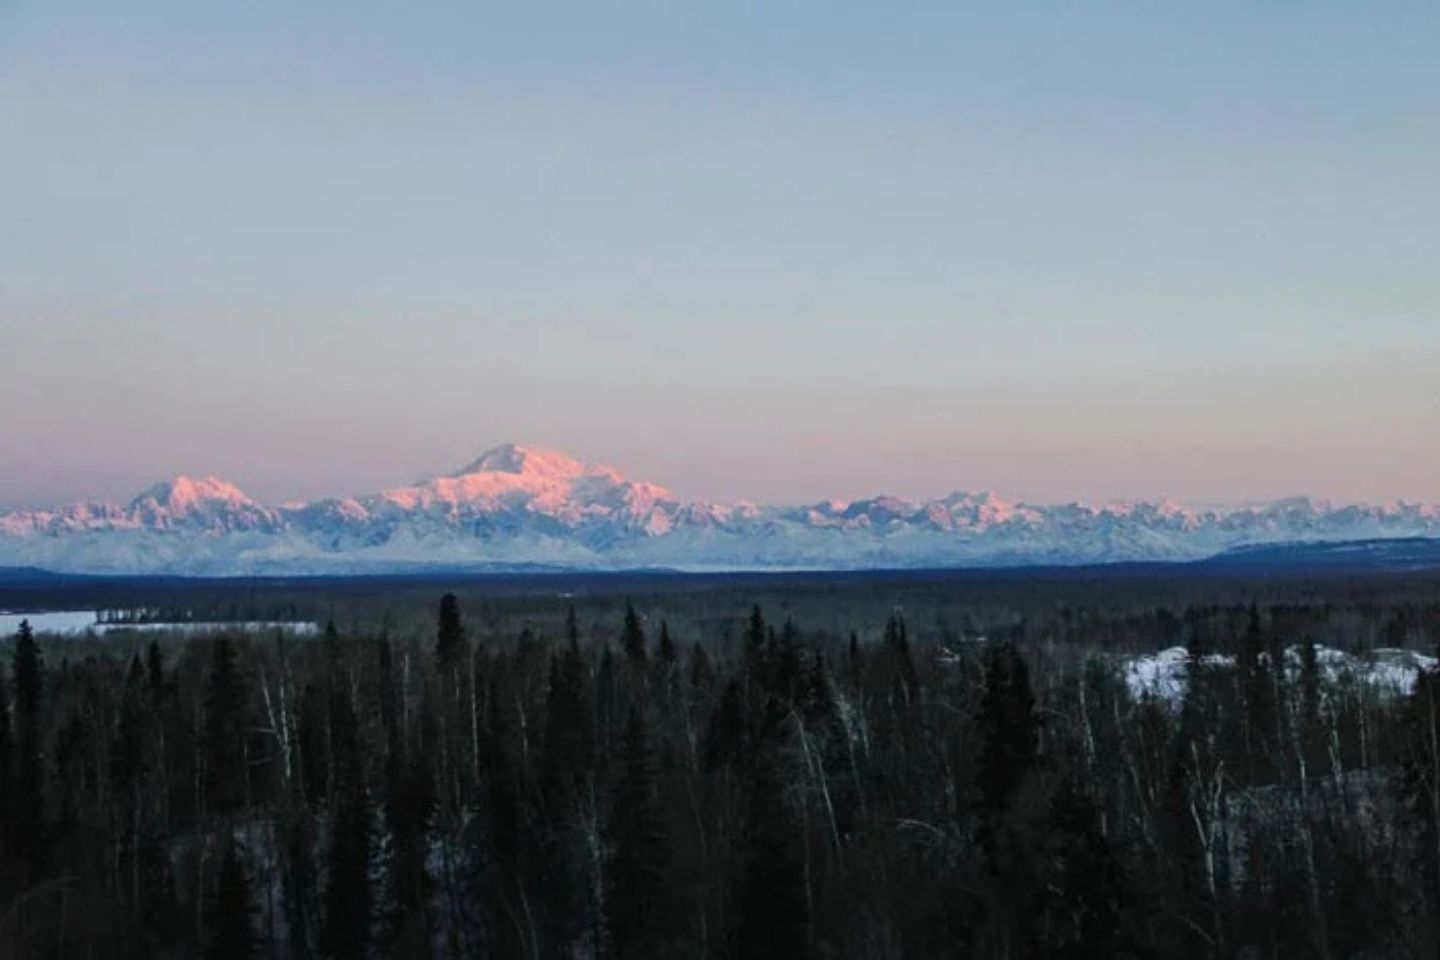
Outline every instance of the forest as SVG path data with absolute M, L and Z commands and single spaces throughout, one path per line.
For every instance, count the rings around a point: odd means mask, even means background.
M 276 587 L 238 597 L 145 597 L 142 603 L 209 619 L 318 618 L 327 625 L 313 637 L 237 631 L 185 637 L 138 633 L 90 640 L 37 637 L 26 626 L 0 646 L 0 958 L 405 958 L 897 960 L 904 958 L 1414 957 L 1440 952 L 1440 673 L 1423 671 L 1402 690 L 1327 669 L 1327 652 L 1393 647 L 1432 652 L 1440 642 L 1440 582 L 1426 577 L 1185 583 L 1149 576 L 1133 580 L 725 581 L 686 588 L 616 581 L 603 590 L 358 586 L 320 597 Z M 1127 657 L 1172 647 L 1185 648 L 1184 691 L 1167 699 L 1126 685 Z

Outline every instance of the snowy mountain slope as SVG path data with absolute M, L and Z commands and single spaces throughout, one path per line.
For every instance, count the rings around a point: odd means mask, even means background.
M 147 489 L 125 505 L 105 503 L 82 503 L 52 510 L 18 511 L 0 515 L 0 536 L 53 535 L 100 532 L 186 530 L 219 534 L 245 530 L 274 530 L 279 528 L 279 514 L 259 504 L 232 484 L 214 477 L 199 479 L 182 475 Z
M 231 574 L 349 573 L 537 564 L 584 569 L 667 567 L 686 569 L 841 568 L 1054 564 L 1198 560 L 1247 546 L 1440 536 L 1440 509 L 1416 504 L 1334 506 L 1302 498 L 1231 510 L 1192 511 L 1167 501 L 1093 507 L 1075 503 L 1045 506 L 1010 501 L 988 493 L 958 493 L 923 501 L 888 496 L 787 507 L 684 502 L 660 485 L 630 480 L 612 468 L 587 464 L 556 451 L 506 443 L 453 473 L 367 495 L 270 508 L 220 479 L 180 477 L 149 489 L 126 504 L 92 503 L 0 515 L 0 566 L 30 566 L 65 572 Z

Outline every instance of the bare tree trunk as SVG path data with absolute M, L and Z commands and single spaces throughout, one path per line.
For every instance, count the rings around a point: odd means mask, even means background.
M 1202 846 L 1206 888 L 1211 901 L 1214 944 L 1223 944 L 1223 926 L 1219 906 L 1218 866 L 1216 852 L 1220 837 L 1224 803 L 1224 785 L 1223 762 L 1217 763 L 1211 775 L 1211 782 L 1206 784 L 1197 744 L 1191 742 L 1191 753 L 1194 769 L 1195 791 L 1191 798 L 1190 813 Z
M 1088 703 L 1084 668 L 1079 673 L 1077 688 L 1077 699 L 1081 720 L 1082 746 L 1087 772 L 1094 770 L 1096 748 L 1095 741 Z
M 522 698 L 517 694 L 515 699 L 518 721 L 518 729 L 521 744 L 522 768 L 528 770 L 530 766 L 530 751 L 527 718 Z
M 204 944 L 204 933 L 203 910 L 206 899 L 206 882 L 205 878 L 206 862 L 209 852 L 209 844 L 208 840 L 201 844 L 200 856 L 197 860 L 197 878 L 195 904 L 195 917 L 196 943 Z
M 410 733 L 411 722 L 409 693 L 411 686 L 411 658 L 408 651 L 402 656 L 402 687 L 399 697 L 401 708 L 401 727 L 402 743 L 408 751 L 411 742 Z
M 1428 732 L 1431 770 L 1429 788 L 1432 824 L 1431 832 L 1437 848 L 1433 852 L 1438 869 L 1440 869 L 1440 724 L 1437 724 L 1437 706 L 1433 685 L 1427 684 Z
M 293 763 L 293 744 L 287 709 L 283 676 L 278 682 L 277 695 L 273 696 L 262 665 L 259 669 L 259 685 L 268 725 L 264 732 L 274 737 L 279 748 L 281 756 L 281 779 L 286 798 L 291 795 Z
M 841 844 L 835 812 L 821 758 L 810 749 L 809 739 L 802 720 L 797 711 L 792 708 L 792 717 L 795 723 L 806 766 L 807 775 L 811 776 L 818 786 L 825 805 L 834 851 L 837 858 L 842 856 Z
M 481 776 L 481 762 L 479 736 L 479 718 L 477 689 L 476 658 L 479 644 L 472 644 L 470 654 L 470 675 L 469 679 L 470 695 L 470 725 L 472 753 L 472 782 L 478 786 Z
M 845 738 L 852 781 L 856 792 L 858 807 L 863 813 L 866 809 L 865 795 L 855 748 L 857 737 L 856 725 L 852 718 L 852 712 L 849 699 L 841 700 L 840 711 Z M 863 732 L 864 723 L 862 715 L 859 726 Z
M 540 955 L 538 937 L 533 912 L 530 907 L 529 901 L 521 884 L 519 892 L 528 930 L 528 944 L 532 960 L 539 960 Z
M 586 830 L 586 844 L 591 866 L 591 888 L 592 908 L 591 931 L 591 950 L 593 960 L 599 960 L 603 952 L 604 874 L 603 840 L 600 827 L 598 806 L 593 778 L 587 778 L 587 808 L 583 813 Z
M 1295 756 L 1300 810 L 1300 835 L 1307 886 L 1307 900 L 1317 953 L 1321 960 L 1329 960 L 1330 954 L 1327 925 L 1320 898 L 1320 886 L 1315 858 L 1315 846 L 1314 827 L 1309 787 L 1306 746 L 1309 741 L 1301 727 L 1296 721 L 1294 711 L 1287 710 L 1290 743 Z

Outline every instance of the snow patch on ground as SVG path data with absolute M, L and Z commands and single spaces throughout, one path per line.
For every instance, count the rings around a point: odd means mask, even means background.
M 1134 700 L 1152 696 L 1165 701 L 1178 704 L 1184 698 L 1188 676 L 1188 650 L 1182 646 L 1176 646 L 1151 655 L 1134 658 L 1125 664 L 1124 678 L 1127 688 Z M 1234 665 L 1234 658 L 1221 655 L 1207 655 L 1203 660 L 1208 666 L 1227 667 Z
M 21 622 L 28 621 L 35 635 L 68 636 L 103 635 L 128 631 L 141 632 L 166 632 L 188 634 L 227 633 L 251 633 L 281 630 L 294 635 L 306 636 L 319 634 L 318 624 L 311 622 L 248 621 L 222 622 L 148 622 L 142 623 L 100 622 L 94 611 L 49 611 L 29 613 L 0 612 L 0 641 L 18 633 Z
M 1316 645 L 1316 660 L 1325 681 L 1331 685 L 1350 678 L 1392 695 L 1405 696 L 1412 692 L 1420 672 L 1437 668 L 1437 659 L 1412 651 L 1393 648 L 1378 648 L 1366 654 L 1353 655 L 1332 648 Z M 1153 697 L 1176 706 L 1183 700 L 1187 687 L 1189 654 L 1184 646 L 1176 646 L 1152 654 L 1131 658 L 1124 665 L 1124 680 L 1132 699 Z M 1301 666 L 1301 647 L 1292 645 L 1285 650 L 1287 677 L 1293 680 L 1299 673 Z M 1232 656 L 1214 654 L 1205 656 L 1205 664 L 1219 668 L 1234 668 L 1236 659 Z

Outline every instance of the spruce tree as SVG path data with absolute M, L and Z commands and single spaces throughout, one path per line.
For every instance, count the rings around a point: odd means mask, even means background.
M 333 960 L 364 960 L 369 950 L 372 916 L 372 896 L 370 878 L 372 825 L 356 717 L 348 695 L 337 692 L 332 699 L 332 739 L 335 751 L 336 801 L 331 817 L 326 889 L 326 915 L 323 941 L 327 956 Z
M 7 889 L 9 880 L 7 866 L 13 850 L 12 842 L 14 838 L 13 807 L 15 799 L 12 774 L 12 766 L 15 752 L 5 671 L 0 667 L 0 855 L 6 863 L 0 865 L 0 890 Z
M 543 883 L 547 892 L 541 924 L 553 952 L 566 950 L 597 921 L 593 908 L 587 815 L 590 811 L 596 764 L 595 726 L 583 656 L 577 646 L 571 645 L 551 660 L 549 694 L 547 699 L 540 776 L 541 803 L 544 822 L 540 837 Z
M 909 655 L 909 648 L 908 631 L 903 616 L 896 611 L 891 613 L 887 620 L 884 633 L 884 646 L 890 653 L 898 659 Z
M 903 695 L 907 704 L 913 704 L 917 694 L 918 676 L 912 656 L 906 623 L 902 614 L 897 610 L 888 618 L 885 630 L 884 646 L 893 663 L 903 689 Z
M 766 670 L 767 638 L 767 629 L 760 607 L 756 604 L 752 609 L 745 631 L 743 654 L 747 685 L 752 687 L 764 682 Z
M 158 824 L 153 824 L 142 832 L 136 852 L 138 889 L 132 909 L 135 932 L 132 938 L 134 956 L 147 958 L 158 955 L 167 955 L 164 947 L 175 938 L 179 911 L 175 896 L 174 866 Z
M 465 633 L 457 597 L 452 593 L 447 593 L 442 597 L 439 608 L 435 654 L 436 660 L 443 672 L 450 670 L 462 659 L 465 642 Z
M 800 696 L 803 670 L 800 653 L 800 632 L 791 619 L 787 619 L 777 640 L 771 671 L 771 695 L 782 705 L 792 704 Z
M 17 856 L 30 867 L 32 874 L 38 871 L 45 851 L 44 796 L 45 781 L 40 710 L 43 690 L 43 664 L 29 621 L 21 621 L 13 652 L 13 667 L 15 690 L 14 722 L 15 738 L 15 795 L 11 811 L 13 822 L 13 839 Z
M 745 960 L 804 960 L 811 955 L 809 903 L 806 891 L 805 867 L 800 828 L 785 803 L 774 744 L 763 745 L 749 761 L 746 779 L 745 809 L 736 899 L 738 906 L 733 944 L 735 957 Z
M 125 832 L 125 844 L 129 856 L 135 856 L 138 839 L 136 835 L 140 814 L 140 793 L 148 768 L 144 732 L 146 703 L 144 685 L 144 667 L 137 653 L 133 659 L 119 708 L 114 737 L 109 753 L 109 770 L 117 803 L 122 813 Z
M 422 955 L 415 945 L 429 943 L 431 929 L 429 907 L 432 883 L 426 867 L 427 841 L 434 818 L 435 802 L 434 785 L 430 769 L 424 757 L 418 754 L 409 759 L 400 772 L 400 780 L 388 782 L 384 810 L 385 822 L 389 832 L 389 859 L 386 865 L 395 912 L 384 920 L 388 942 L 382 945 L 401 955 Z
M 316 954 L 323 905 L 320 896 L 319 864 L 316 856 L 317 822 L 308 805 L 291 804 L 279 821 L 279 848 L 282 877 L 282 909 L 288 930 L 291 953 L 298 960 L 308 960 Z
M 1026 661 L 1011 643 L 991 647 L 986 665 L 984 690 L 975 722 L 979 753 L 975 766 L 978 829 L 977 842 L 987 876 L 982 890 L 987 894 L 984 912 L 992 941 L 1003 951 L 1020 936 L 1036 885 L 1030 873 L 1029 837 L 1023 819 L 1016 810 L 1019 794 L 1030 781 L 1038 760 L 1038 722 Z
M 331 763 L 327 708 L 324 696 L 316 686 L 307 683 L 301 692 L 298 711 L 297 730 L 299 785 L 304 801 L 313 806 L 324 802 L 329 796 Z
M 1168 760 L 1159 787 L 1155 815 L 1158 845 L 1163 855 L 1161 875 L 1166 899 L 1174 906 L 1170 919 L 1179 956 L 1209 956 L 1206 941 L 1214 939 L 1217 902 L 1211 887 L 1205 839 L 1196 817 L 1202 794 L 1202 775 L 1214 761 L 1215 725 L 1222 703 L 1218 674 L 1197 634 L 1192 640 L 1188 681 L 1173 739 L 1168 746 Z M 1244 713 L 1244 702 L 1233 703 L 1234 712 Z
M 593 717 L 583 654 L 577 646 L 567 646 L 561 653 L 551 658 L 549 691 L 546 706 L 542 764 L 542 782 L 550 788 L 571 789 L 576 782 L 584 779 L 593 769 L 595 761 L 595 741 Z
M 703 647 L 698 641 L 691 645 L 690 654 L 689 680 L 692 691 L 697 693 L 708 688 L 714 679 L 715 670 L 710 658 Z
M 731 680 L 725 687 L 716 706 L 707 723 L 702 742 L 702 760 L 707 771 L 737 764 L 746 754 L 749 744 L 748 725 L 745 710 L 744 693 L 738 680 Z
M 43 687 L 43 663 L 29 620 L 21 620 L 15 640 L 13 655 L 13 668 L 16 691 L 15 698 L 15 709 L 19 723 L 33 727 L 37 724 Z
M 1238 661 L 1245 698 L 1245 749 L 1252 784 L 1267 781 L 1273 774 L 1271 755 L 1275 747 L 1276 714 L 1275 690 L 1271 671 L 1276 668 L 1269 650 L 1258 607 L 1251 605 L 1247 626 L 1241 640 Z
M 1039 739 L 1039 721 L 1036 713 L 1027 664 L 1017 649 L 1006 642 L 990 649 L 986 667 L 985 688 L 976 722 L 980 751 L 977 767 L 977 787 L 980 812 L 985 816 L 995 816 L 1007 810 L 1036 762 Z
M 1218 720 L 1218 710 L 1223 693 L 1220 673 L 1209 645 L 1201 632 L 1197 628 L 1188 636 L 1184 694 L 1177 726 L 1174 751 L 1187 764 L 1191 743 L 1214 736 Z M 1236 715 L 1230 725 L 1237 731 L 1234 735 L 1238 742 L 1243 736 L 1244 718 Z M 1237 715 L 1243 711 L 1231 711 Z
M 627 720 L 622 747 L 621 772 L 612 797 L 608 837 L 611 853 L 606 876 L 605 905 L 609 943 L 613 960 L 637 960 L 673 955 L 672 937 L 676 919 L 669 875 L 672 853 L 666 813 L 658 798 L 656 776 L 644 720 L 639 710 L 633 707 Z
M 619 692 L 614 652 L 607 642 L 601 651 L 599 664 L 595 677 L 595 725 L 597 747 L 601 755 L 606 756 L 610 754 L 611 729 L 618 723 L 616 717 L 619 706 Z
M 164 661 L 163 654 L 157 641 L 151 641 L 147 649 L 146 658 L 146 683 L 152 709 L 158 715 L 163 705 L 166 690 Z
M 204 909 L 205 945 L 205 960 L 251 960 L 259 955 L 258 940 L 254 927 L 255 906 L 238 844 L 228 834 L 224 841 L 218 876 Z
M 1440 671 L 1421 671 L 1406 704 L 1403 730 L 1405 737 L 1398 783 L 1400 804 L 1411 838 L 1413 887 L 1424 911 L 1432 915 L 1440 911 Z
M 326 654 L 333 665 L 339 658 L 341 642 L 337 627 L 332 619 L 326 621 L 323 643 Z
M 537 839 L 533 824 L 526 822 L 525 788 L 527 777 L 523 763 L 513 754 L 515 716 L 502 692 L 507 677 L 494 678 L 488 726 L 492 735 L 486 742 L 485 773 L 482 779 L 483 801 L 479 817 L 481 828 L 473 831 L 469 860 L 472 886 L 481 907 L 481 936 L 484 948 L 480 955 L 497 957 L 526 956 L 531 952 L 528 929 L 515 923 L 514 908 L 528 901 L 527 885 L 533 881 L 534 866 L 530 857 Z
M 667 621 L 662 619 L 658 644 L 658 656 L 661 662 L 668 668 L 673 667 L 678 660 L 678 652 L 669 630 Z
M 1039 956 L 1077 959 L 1129 955 L 1130 940 L 1123 934 L 1123 908 L 1136 897 L 1129 888 L 1120 860 L 1102 832 L 1100 811 L 1073 769 L 1062 777 L 1059 788 L 1051 798 L 1037 859 L 1042 870 L 1042 885 L 1045 895 L 1036 926 L 1039 934 L 1034 940 Z
M 247 799 L 247 775 L 245 754 L 246 722 L 248 696 L 231 641 L 223 636 L 215 640 L 205 696 L 202 742 L 206 810 L 213 814 L 225 814 L 239 809 Z
M 398 692 L 390 641 L 384 638 L 377 642 L 381 721 L 386 733 L 386 753 L 383 810 L 386 833 L 382 865 L 388 897 L 387 914 L 382 917 L 383 951 L 415 953 L 417 944 L 429 943 L 428 910 L 429 884 L 425 868 L 426 838 L 432 817 L 434 801 L 429 772 L 420 753 L 408 759 L 399 720 Z
M 377 690 L 377 703 L 385 739 L 387 762 L 393 758 L 397 759 L 402 750 L 399 720 L 399 691 L 394 669 L 393 650 L 388 637 L 383 636 L 376 641 L 376 661 L 378 677 Z
M 802 697 L 803 713 L 808 724 L 827 723 L 836 719 L 836 705 L 830 677 L 821 650 L 814 651 L 812 666 L 805 681 Z
M 1314 777 L 1321 774 L 1326 753 L 1322 720 L 1322 673 L 1319 662 L 1317 647 L 1313 639 L 1308 637 L 1301 642 L 1299 679 L 1300 685 L 1299 733 L 1300 744 L 1306 767 L 1307 776 Z
M 621 648 L 629 662 L 639 665 L 644 663 L 647 658 L 647 644 L 644 629 L 639 617 L 632 604 L 627 603 L 622 636 Z

